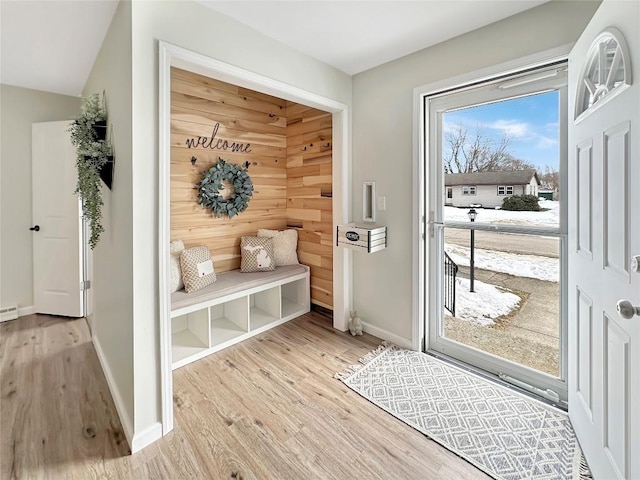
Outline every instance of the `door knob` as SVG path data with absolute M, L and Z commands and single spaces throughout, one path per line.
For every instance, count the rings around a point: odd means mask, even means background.
M 619 300 L 617 303 L 617 309 L 618 313 L 622 318 L 627 319 L 631 319 L 635 315 L 640 316 L 640 306 L 634 306 L 630 301 L 626 300 Z
M 40 230 L 40 226 L 38 225 L 34 225 L 36 226 L 31 227 L 29 230 L 38 232 Z

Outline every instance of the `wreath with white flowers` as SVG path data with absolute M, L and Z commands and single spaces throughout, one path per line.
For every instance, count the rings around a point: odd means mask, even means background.
M 226 216 L 230 218 L 246 210 L 253 193 L 253 185 L 248 173 L 249 162 L 245 162 L 241 165 L 228 163 L 220 157 L 217 162 L 209 169 L 203 172 L 201 180 L 196 186 L 199 190 L 198 197 L 198 203 L 204 207 L 210 209 L 217 217 Z M 225 189 L 226 182 L 233 187 L 233 193 L 226 200 L 220 192 Z

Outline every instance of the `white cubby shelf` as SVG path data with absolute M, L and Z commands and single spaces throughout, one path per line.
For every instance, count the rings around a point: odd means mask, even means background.
M 172 293 L 171 321 L 172 341 L 172 368 L 176 369 L 304 314 L 310 311 L 310 280 L 309 267 L 303 265 L 283 266 L 272 272 L 244 273 L 236 271 L 219 274 L 216 282 L 202 290 L 189 294 L 183 291 Z

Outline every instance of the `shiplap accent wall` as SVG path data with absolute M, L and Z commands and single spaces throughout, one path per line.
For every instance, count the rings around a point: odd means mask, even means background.
M 299 239 L 298 253 L 300 261 L 311 267 L 311 294 L 312 302 L 328 308 L 333 307 L 333 272 L 332 268 L 333 234 L 332 207 L 332 114 L 301 105 L 287 102 L 286 108 L 287 126 L 287 225 L 298 227 Z
M 171 199 L 170 204 L 171 240 L 182 240 L 186 247 L 205 245 L 209 246 L 217 273 L 240 268 L 240 238 L 244 235 L 255 235 L 259 228 L 282 230 L 288 226 L 296 228 L 299 234 L 298 255 L 301 262 L 311 267 L 311 302 L 332 308 L 332 257 L 331 136 L 332 118 L 331 114 L 172 67 L 171 80 Z M 197 204 L 197 191 L 194 187 L 200 180 L 202 172 L 212 166 L 220 157 L 232 163 L 250 162 L 249 174 L 254 185 L 254 194 L 246 211 L 233 218 L 217 218 Z M 250 153 L 236 153 L 203 147 L 187 148 L 186 139 L 201 136 L 210 137 L 215 123 L 220 123 L 215 139 L 252 144 Z M 194 166 L 190 160 L 193 155 L 198 159 Z

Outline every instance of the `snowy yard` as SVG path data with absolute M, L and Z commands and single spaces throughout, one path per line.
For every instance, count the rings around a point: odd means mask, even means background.
M 499 272 L 521 277 L 531 278 L 559 283 L 559 269 L 560 263 L 558 259 L 540 256 L 526 255 L 489 250 L 475 248 L 475 255 L 474 262 L 476 268 Z M 445 244 L 445 251 L 457 265 L 470 266 L 470 248 L 449 244 Z
M 469 279 L 457 277 L 456 282 L 456 317 L 486 326 L 492 325 L 497 317 L 507 315 L 517 307 L 521 301 L 520 297 L 502 288 L 475 280 L 475 293 L 469 292 Z M 559 282 L 560 259 L 541 256 L 520 254 L 475 248 L 475 268 L 508 274 L 514 276 L 531 278 L 555 283 Z M 478 208 L 477 223 L 492 223 L 514 225 L 523 225 L 535 227 L 559 227 L 559 202 L 541 199 L 538 204 L 547 211 L 537 212 L 518 212 Z M 462 266 L 470 266 L 470 248 L 452 244 L 445 244 L 445 250 L 455 263 Z M 468 222 L 468 208 L 445 207 L 444 212 L 445 221 Z
M 540 199 L 539 204 L 542 209 L 546 209 L 546 211 L 535 212 L 527 211 L 520 212 L 495 209 L 489 209 L 477 208 L 478 215 L 476 219 L 476 223 L 492 223 L 514 225 L 539 226 L 548 227 L 558 227 L 559 223 L 559 202 L 542 199 Z M 458 208 L 448 206 L 444 208 L 444 221 L 469 222 L 469 218 L 467 214 L 470 208 Z
M 520 301 L 520 297 L 502 288 L 475 280 L 474 285 L 474 293 L 469 292 L 470 284 L 470 280 L 458 277 L 456 281 L 456 318 L 467 320 L 485 326 L 491 326 L 497 318 L 501 316 L 507 315 L 519 305 Z

